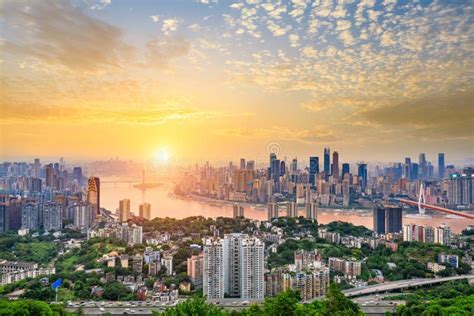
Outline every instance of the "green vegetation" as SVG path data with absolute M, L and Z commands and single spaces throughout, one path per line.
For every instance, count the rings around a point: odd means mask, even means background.
M 74 272 L 79 265 L 83 265 L 85 269 L 91 269 L 103 267 L 103 264 L 97 262 L 97 259 L 101 258 L 103 254 L 107 254 L 113 251 L 121 251 L 123 252 L 127 250 L 125 243 L 119 240 L 111 238 L 92 238 L 82 243 L 81 248 L 73 249 L 58 259 L 55 266 L 58 274 L 65 274 Z
M 171 239 L 174 240 L 178 240 L 183 237 L 191 236 L 192 233 L 209 234 L 210 225 L 214 225 L 219 230 L 221 234 L 233 233 L 249 231 L 256 229 L 256 228 L 252 220 L 248 219 L 236 219 L 223 217 L 219 217 L 214 220 L 211 218 L 206 218 L 202 216 L 192 216 L 183 219 L 169 218 L 155 218 L 150 221 L 146 221 L 143 226 L 144 228 L 144 232 L 173 232 Z
M 412 293 L 402 294 L 384 297 L 384 300 L 404 300 L 408 302 L 413 302 L 428 301 L 436 299 L 450 299 L 463 296 L 463 297 L 467 296 L 474 295 L 474 285 L 470 285 L 467 280 L 462 280 L 460 281 L 453 281 L 442 284 L 437 286 L 427 287 L 419 289 Z
M 389 300 L 406 300 L 406 305 L 398 306 L 397 310 L 400 315 L 473 315 L 474 311 L 474 285 L 470 285 L 465 279 L 461 281 L 453 281 L 436 286 L 419 289 L 412 293 L 396 295 L 383 298 Z
M 0 258 L 13 261 L 26 261 L 33 262 L 44 265 L 49 263 L 52 259 L 56 257 L 59 248 L 58 244 L 51 242 L 53 241 L 52 236 L 46 236 L 37 238 L 33 238 L 30 236 L 20 236 L 12 234 L 8 234 L 0 236 Z
M 391 250 L 381 246 L 369 253 L 366 263 L 367 269 L 379 269 L 383 272 L 385 279 L 392 281 L 412 278 L 417 277 L 421 278 L 434 276 L 433 272 L 427 270 L 426 266 L 428 262 L 435 262 L 437 255 L 443 252 L 462 256 L 462 251 L 438 244 L 427 244 L 416 242 L 401 242 L 396 252 L 392 252 Z M 460 268 L 455 271 L 447 268 L 447 272 L 451 274 L 455 272 L 462 274 L 466 273 L 471 270 L 469 266 L 460 262 Z M 398 266 L 394 269 L 390 269 L 386 263 L 393 262 Z
M 373 233 L 373 232 L 364 226 L 356 226 L 350 223 L 346 222 L 339 221 L 335 221 L 323 226 L 330 232 L 337 232 L 341 234 L 343 236 L 352 235 L 350 236 L 361 237 L 371 237 Z
M 325 299 L 321 301 L 316 301 L 310 304 L 300 304 L 301 298 L 299 292 L 289 290 L 274 297 L 266 298 L 263 305 L 252 305 L 247 309 L 240 312 L 234 311 L 229 312 L 206 302 L 204 298 L 196 296 L 172 308 L 167 309 L 162 315 L 168 316 L 195 315 L 201 315 L 205 316 L 218 315 L 222 316 L 229 315 L 256 316 L 294 316 L 317 315 L 325 316 L 340 315 L 363 315 L 358 306 L 343 295 L 336 284 L 332 284 L 329 289 Z M 160 315 L 157 311 L 153 315 Z
M 460 297 L 449 299 L 436 299 L 432 300 L 427 303 L 424 301 L 411 301 L 405 305 L 401 305 L 397 307 L 397 311 L 398 315 L 402 316 L 421 315 L 459 315 L 457 316 L 465 315 L 467 316 L 474 315 L 474 294 L 466 297 Z
M 277 227 L 282 228 L 286 236 L 306 235 L 310 234 L 311 235 L 317 237 L 318 233 L 318 226 L 317 222 L 311 220 L 307 220 L 306 218 L 300 216 L 299 218 L 293 218 L 281 217 L 273 221 L 272 224 Z
M 26 316 L 30 315 L 53 316 L 58 316 L 75 315 L 65 311 L 64 306 L 56 304 L 50 305 L 44 302 L 33 300 L 21 300 L 17 301 L 0 301 L 0 316 Z

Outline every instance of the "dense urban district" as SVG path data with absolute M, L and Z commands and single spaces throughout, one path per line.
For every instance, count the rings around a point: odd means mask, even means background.
M 153 217 L 150 203 L 142 203 L 137 210 L 131 210 L 129 198 L 118 201 L 116 211 L 101 207 L 101 177 L 83 174 L 82 167 L 69 168 L 64 161 L 43 165 L 38 158 L 32 163 L 3 163 L 0 167 L 0 315 L 111 315 L 115 314 L 220 315 L 474 315 L 474 276 L 473 272 L 474 228 L 470 210 L 473 206 L 472 167 L 444 166 L 444 154 L 439 154 L 437 174 L 422 153 L 419 165 L 406 158 L 405 163 L 383 168 L 377 166 L 368 169 L 365 163 L 358 164 L 357 175 L 350 174 L 350 164 L 343 164 L 339 171 L 338 153 L 334 152 L 330 163 L 329 147 L 324 150 L 324 168 L 319 171 L 319 157 L 310 157 L 308 167 L 300 168 L 295 157 L 289 168 L 272 153 L 268 167 L 257 169 L 254 162 L 242 160 L 239 167 L 232 165 L 216 168 L 207 164 L 188 168 L 176 181 L 172 194 L 179 198 L 203 197 L 232 203 L 233 217 L 215 217 L 192 216 L 181 219 Z M 449 207 L 466 217 L 465 229 L 458 233 L 445 224 L 431 226 L 404 223 L 407 212 L 425 216 L 431 212 L 425 205 Z M 373 230 L 342 221 L 319 224 L 318 217 L 321 207 L 366 207 L 373 221 Z M 266 220 L 246 218 L 246 209 L 263 204 Z M 152 190 L 155 185 L 144 180 L 129 190 Z M 420 202 L 417 210 L 403 205 L 401 198 Z M 124 165 L 119 160 L 101 163 L 111 167 Z

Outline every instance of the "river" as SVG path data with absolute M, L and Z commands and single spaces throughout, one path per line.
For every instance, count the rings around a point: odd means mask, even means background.
M 145 194 L 140 190 L 133 187 L 126 183 L 101 183 L 101 206 L 113 212 L 118 208 L 119 200 L 124 199 L 130 199 L 131 207 L 131 211 L 138 215 L 138 206 L 143 202 L 151 203 L 151 211 L 152 217 L 165 217 L 182 218 L 199 215 L 213 218 L 221 216 L 226 217 L 232 217 L 232 206 L 224 203 L 215 203 L 198 200 L 176 198 L 168 194 L 171 189 L 171 184 L 165 184 L 159 187 L 152 189 L 147 189 Z M 362 225 L 370 229 L 373 228 L 372 216 L 368 214 L 359 213 L 355 211 L 349 211 L 339 212 L 329 209 L 318 209 L 318 222 L 324 224 L 337 220 L 349 222 L 355 225 Z M 443 215 L 434 215 L 430 218 L 410 218 L 404 215 L 403 224 L 410 223 L 421 225 L 438 226 L 444 223 L 450 227 L 452 231 L 458 233 L 470 225 L 474 225 L 474 221 L 463 218 L 447 218 Z M 245 207 L 245 217 L 260 220 L 266 220 L 267 213 L 265 208 L 255 208 L 249 205 Z M 300 207 L 300 215 L 304 215 L 304 210 Z

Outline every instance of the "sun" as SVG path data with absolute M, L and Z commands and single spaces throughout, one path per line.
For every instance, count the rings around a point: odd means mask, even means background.
M 158 161 L 164 163 L 169 161 L 170 157 L 170 152 L 165 149 L 160 149 L 157 153 L 156 157 Z

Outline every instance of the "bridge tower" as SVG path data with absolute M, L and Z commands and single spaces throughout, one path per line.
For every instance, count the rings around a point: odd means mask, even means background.
M 418 200 L 418 206 L 419 214 L 424 215 L 425 213 L 425 208 L 421 205 L 425 203 L 426 203 L 425 192 L 424 186 L 424 182 L 422 181 L 420 186 L 420 190 Z

